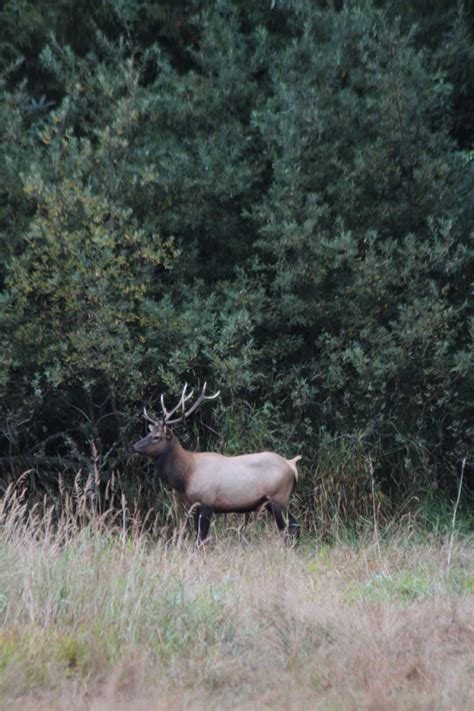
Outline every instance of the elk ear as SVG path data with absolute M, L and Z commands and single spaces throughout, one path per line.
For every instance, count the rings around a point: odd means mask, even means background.
M 165 436 L 167 440 L 171 440 L 172 436 L 172 433 L 170 429 L 165 427 Z
M 154 426 L 152 425 L 147 426 L 149 427 L 149 431 L 152 432 L 154 430 Z

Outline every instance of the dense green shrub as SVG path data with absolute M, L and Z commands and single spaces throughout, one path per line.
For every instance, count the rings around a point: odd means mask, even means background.
M 436 487 L 443 494 L 452 490 L 459 461 L 470 456 L 473 436 L 472 254 L 473 176 L 471 121 L 474 90 L 468 68 L 473 63 L 472 24 L 465 11 L 421 5 L 399 18 L 395 5 L 363 1 L 330 4 L 292 0 L 263 4 L 243 2 L 150 3 L 110 2 L 76 18 L 74 32 L 66 19 L 68 3 L 37 5 L 10 1 L 4 8 L 0 45 L 2 78 L 0 187 L 2 468 L 4 480 L 33 468 L 38 489 L 55 489 L 58 471 L 100 471 L 105 482 L 116 469 L 134 490 L 137 470 L 129 455 L 129 443 L 138 434 L 141 405 L 156 406 L 161 390 L 177 393 L 184 381 L 219 383 L 223 403 L 203 413 L 204 422 L 185 441 L 235 452 L 270 447 L 289 455 L 305 453 L 300 504 L 313 524 L 336 514 L 346 521 L 370 514 L 374 495 L 389 509 L 406 497 Z M 16 38 L 9 29 L 21 8 L 23 20 Z
M 363 431 L 377 451 L 376 459 L 400 486 L 405 476 L 412 487 L 415 470 L 423 469 L 428 479 L 445 478 L 450 465 L 466 451 L 472 433 L 472 347 L 469 334 L 469 292 L 472 282 L 472 165 L 449 135 L 451 90 L 442 74 L 434 72 L 427 56 L 393 23 L 366 3 L 338 14 L 319 10 L 302 2 L 292 18 L 295 40 L 279 56 L 272 69 L 274 94 L 253 120 L 267 143 L 265 156 L 273 166 L 272 184 L 255 212 L 261 224 L 258 246 L 262 254 L 269 300 L 264 322 L 273 347 L 273 333 L 280 334 L 273 353 L 275 373 L 280 373 L 280 387 L 294 393 L 294 406 L 314 424 L 336 431 Z

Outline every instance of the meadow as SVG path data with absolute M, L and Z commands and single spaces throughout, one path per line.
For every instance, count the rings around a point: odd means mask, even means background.
M 304 535 L 298 548 L 287 546 L 268 521 L 252 519 L 245 527 L 237 516 L 213 525 L 209 543 L 197 550 L 186 519 L 174 532 L 156 530 L 129 516 L 124 499 L 116 512 L 90 512 L 86 496 L 65 498 L 59 508 L 46 502 L 32 509 L 17 490 L 9 489 L 1 500 L 0 517 L 0 706 L 11 709 L 253 709 L 466 709 L 474 703 L 474 550 L 470 536 L 456 532 L 421 534 L 412 520 L 383 531 L 370 529 L 356 537 L 340 534 L 329 544 Z

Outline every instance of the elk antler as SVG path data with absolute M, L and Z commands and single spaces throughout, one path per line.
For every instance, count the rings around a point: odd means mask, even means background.
M 156 426 L 161 423 L 160 422 L 148 414 L 148 413 L 145 407 L 144 408 L 144 414 L 145 418 L 155 426 Z
M 194 391 L 193 390 L 186 396 L 186 391 L 188 387 L 187 383 L 185 383 L 182 393 L 178 402 L 176 406 L 170 411 L 166 409 L 164 401 L 164 396 L 162 393 L 160 399 L 164 417 L 164 422 L 169 423 L 171 417 L 180 407 L 184 409 L 184 405 L 192 396 Z
M 184 386 L 181 397 L 176 407 L 172 409 L 169 413 L 164 406 L 164 399 L 162 394 L 161 398 L 161 402 L 164 414 L 164 418 L 165 424 L 176 424 L 188 417 L 200 406 L 203 401 L 215 399 L 221 393 L 218 390 L 213 396 L 206 396 L 205 394 L 207 383 L 205 382 L 201 393 L 196 401 L 187 412 L 184 408 L 185 403 L 189 400 L 193 393 L 193 391 L 187 395 L 186 394 L 187 384 Z M 178 418 L 172 420 L 169 418 L 181 407 L 184 413 Z

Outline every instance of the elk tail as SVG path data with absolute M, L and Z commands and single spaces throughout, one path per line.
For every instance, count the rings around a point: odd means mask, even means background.
M 293 471 L 295 478 L 295 483 L 298 479 L 298 471 L 296 465 L 296 463 L 303 457 L 300 455 L 296 455 L 295 457 L 290 460 L 287 460 L 288 463 Z

